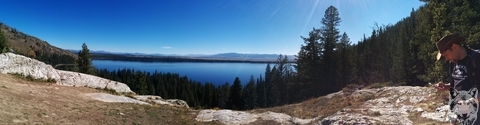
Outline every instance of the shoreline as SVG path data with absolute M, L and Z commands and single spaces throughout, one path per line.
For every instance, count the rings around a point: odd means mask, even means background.
M 275 63 L 278 61 L 275 59 L 255 59 L 233 58 L 220 58 L 192 57 L 170 56 L 133 56 L 129 55 L 107 54 L 98 54 L 92 53 L 91 56 L 92 56 L 92 60 L 102 60 L 119 61 L 140 62 L 152 62 L 150 63 L 159 62 L 199 62 L 220 63 Z M 296 63 L 294 62 L 296 61 L 292 60 L 287 62 L 288 63 Z

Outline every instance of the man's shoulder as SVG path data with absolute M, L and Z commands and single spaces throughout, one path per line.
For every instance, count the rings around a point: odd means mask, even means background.
M 475 57 L 479 55 L 477 54 L 480 54 L 480 49 L 473 49 L 469 48 L 467 52 L 467 55 L 476 60 L 479 58 Z

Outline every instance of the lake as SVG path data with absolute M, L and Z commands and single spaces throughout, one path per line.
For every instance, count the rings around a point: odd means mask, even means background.
M 189 79 L 203 83 L 208 82 L 218 85 L 223 84 L 227 81 L 231 85 L 236 77 L 240 78 L 242 84 L 246 84 L 249 80 L 252 74 L 256 80 L 261 74 L 263 78 L 267 64 L 268 63 L 215 63 L 193 62 L 152 62 L 154 63 L 146 62 L 134 62 L 122 61 L 100 60 L 93 60 L 92 62 L 95 67 L 99 69 L 107 69 L 111 71 L 125 68 L 138 70 L 150 72 L 154 73 L 156 69 L 158 72 L 167 73 L 167 72 L 180 74 L 178 75 L 183 76 L 187 76 Z M 269 65 L 273 67 L 273 63 Z

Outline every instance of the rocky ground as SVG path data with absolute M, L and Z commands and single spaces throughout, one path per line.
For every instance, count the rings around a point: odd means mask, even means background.
M 342 91 L 322 97 L 297 104 L 289 105 L 266 109 L 257 109 L 257 111 L 241 111 L 219 110 L 201 110 L 197 116 L 196 120 L 201 121 L 218 121 L 225 124 L 257 124 L 254 122 L 269 121 L 273 121 L 280 124 L 305 124 L 326 125 L 333 124 L 337 125 L 350 124 L 399 124 L 403 125 L 432 124 L 450 124 L 449 120 L 446 116 L 448 111 L 448 105 L 444 104 L 446 96 L 445 93 L 439 92 L 433 88 L 427 87 L 421 87 L 401 86 L 399 87 L 387 87 L 372 89 L 357 90 L 350 92 Z M 323 111 L 325 108 L 336 109 L 336 112 L 330 113 Z M 345 105 L 341 107 L 335 107 L 339 105 Z M 274 113 L 276 112 L 284 112 L 282 113 Z M 306 112 L 308 110 L 313 112 Z
M 237 111 L 218 109 L 195 110 L 188 107 L 186 101 L 175 99 L 163 99 L 159 96 L 143 95 L 136 95 L 125 84 L 81 73 L 57 70 L 41 62 L 22 56 L 10 53 L 0 54 L 0 123 L 11 124 L 233 124 L 256 124 L 260 125 L 271 124 L 359 124 L 449 124 L 447 116 L 448 108 L 445 104 L 448 94 L 429 87 L 412 87 L 408 86 L 361 89 L 345 89 L 336 93 L 295 104 L 263 109 L 258 109 L 247 111 Z M 23 76 L 27 76 L 37 79 L 43 79 L 42 82 L 27 80 Z M 55 84 L 48 83 L 49 79 L 55 79 Z

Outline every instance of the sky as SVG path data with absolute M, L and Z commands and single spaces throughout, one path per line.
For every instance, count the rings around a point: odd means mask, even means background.
M 118 52 L 156 54 L 175 54 L 179 55 L 194 54 L 212 54 L 234 52 L 239 53 L 262 54 L 282 54 L 293 55 L 297 54 L 304 43 L 300 36 L 308 37 L 308 33 L 314 28 L 322 28 L 321 19 L 325 16 L 325 11 L 330 5 L 337 8 L 341 19 L 340 26 L 336 27 L 343 33 L 347 33 L 352 43 L 356 43 L 362 39 L 364 35 L 370 36 L 375 23 L 382 25 L 392 25 L 404 18 L 409 16 L 412 9 L 416 10 L 425 3 L 415 0 L 5 0 L 0 6 L 0 21 L 20 31 L 48 42 L 52 45 L 65 49 L 80 50 L 84 42 L 90 50 L 102 50 L 112 52 Z

